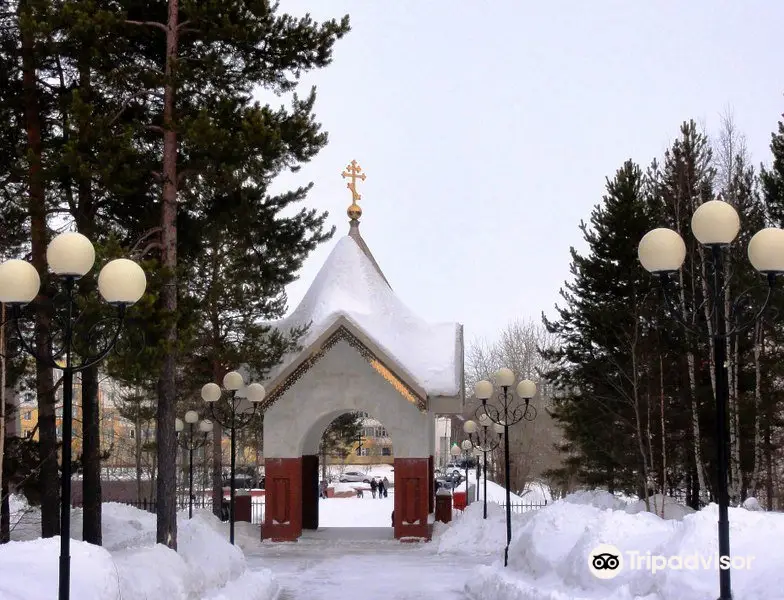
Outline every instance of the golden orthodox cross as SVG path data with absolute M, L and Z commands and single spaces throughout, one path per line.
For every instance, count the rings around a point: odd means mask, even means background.
M 347 188 L 351 190 L 352 194 L 352 202 L 356 204 L 356 201 L 361 199 L 361 195 L 357 191 L 356 185 L 357 179 L 364 181 L 366 178 L 366 174 L 362 172 L 361 166 L 357 164 L 356 160 L 352 160 L 343 173 L 341 174 L 343 178 L 349 178 L 352 180 L 347 184 Z

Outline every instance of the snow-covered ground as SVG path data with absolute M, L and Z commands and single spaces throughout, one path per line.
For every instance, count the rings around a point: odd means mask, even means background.
M 71 597 L 80 600 L 143 600 L 154 598 L 173 600 L 241 598 L 251 600 L 271 600 L 279 594 L 277 584 L 270 571 L 258 568 L 250 571 L 241 548 L 228 544 L 228 526 L 206 511 L 197 511 L 191 521 L 184 512 L 178 515 L 178 552 L 155 543 L 155 515 L 126 505 L 106 502 L 103 506 L 103 548 L 74 539 L 71 543 Z M 22 527 L 15 527 L 12 538 L 18 540 L 0 546 L 0 599 L 5 600 L 48 600 L 57 596 L 58 578 L 59 537 L 32 540 L 40 531 L 38 511 L 15 498 L 13 502 L 12 525 L 22 516 Z M 240 546 L 258 545 L 258 528 L 248 525 L 237 530 Z M 81 509 L 74 509 L 72 515 L 72 532 L 77 535 L 81 529 Z
M 394 489 L 391 489 L 386 498 L 373 498 L 369 492 L 365 492 L 363 498 L 336 498 L 322 499 L 319 504 L 319 527 L 392 527 L 391 514 L 394 508 Z
M 483 523 L 480 505 L 471 506 L 448 526 L 436 524 L 434 544 L 439 554 L 475 556 L 490 553 L 498 557 L 491 565 L 481 567 L 467 580 L 466 591 L 473 600 L 712 600 L 718 595 L 718 571 L 710 566 L 687 570 L 687 562 L 654 573 L 652 568 L 632 569 L 630 563 L 633 553 L 680 557 L 697 556 L 697 560 L 714 559 L 717 552 L 716 505 L 695 513 L 668 501 L 665 505 L 665 519 L 644 510 L 640 503 L 628 503 L 603 492 L 584 492 L 553 503 L 542 509 L 513 516 L 513 533 L 508 569 L 502 563 L 505 534 L 504 513 L 495 504 Z M 780 543 L 784 532 L 784 515 L 734 508 L 730 510 L 732 556 L 753 558 L 748 569 L 732 571 L 734 600 L 784 600 L 784 552 Z M 611 544 L 626 559 L 612 579 L 599 579 L 589 568 L 591 552 L 601 544 Z
M 179 552 L 154 544 L 154 516 L 126 506 L 105 504 L 103 549 L 74 540 L 72 548 L 74 599 L 199 598 L 286 600 L 324 600 L 353 595 L 394 600 L 713 600 L 718 592 L 717 568 L 698 565 L 701 558 L 711 560 L 717 552 L 715 504 L 697 513 L 658 496 L 652 509 L 666 518 L 645 510 L 645 505 L 594 491 L 577 493 L 537 510 L 512 515 L 513 534 L 508 568 L 502 566 L 506 538 L 505 513 L 498 502 L 488 503 L 488 518 L 483 520 L 481 501 L 454 513 L 451 524 L 435 523 L 432 543 L 404 544 L 390 539 L 393 492 L 385 499 L 333 498 L 319 500 L 321 530 L 305 534 L 297 543 L 260 542 L 258 526 L 237 523 L 237 548 L 227 544 L 227 525 L 200 510 L 190 523 L 185 517 L 179 521 Z M 733 556 L 753 559 L 747 569 L 732 569 L 734 600 L 784 600 L 784 550 L 784 514 L 734 508 L 730 510 Z M 0 599 L 52 598 L 56 589 L 58 538 L 0 545 Z M 601 544 L 613 545 L 623 560 L 611 579 L 598 578 L 590 566 L 591 552 Z M 635 551 L 641 556 L 698 556 L 693 571 L 682 567 L 654 570 L 645 564 L 635 570 L 628 562 Z M 503 488 L 488 486 L 488 497 L 503 496 Z
M 392 540 L 301 540 L 294 544 L 269 544 L 265 542 L 262 547 L 247 554 L 249 567 L 272 568 L 282 590 L 280 600 L 338 600 L 348 598 L 383 600 L 464 600 L 468 598 L 465 589 L 468 579 L 476 576 L 476 565 L 490 562 L 490 557 L 441 556 L 434 552 L 433 544 L 407 544 Z

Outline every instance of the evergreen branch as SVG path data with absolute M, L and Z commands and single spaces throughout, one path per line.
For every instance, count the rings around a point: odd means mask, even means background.
M 125 22 L 128 24 L 138 26 L 146 26 L 153 27 L 161 29 L 165 33 L 169 32 L 166 24 L 160 22 L 150 21 L 142 21 L 126 20 Z

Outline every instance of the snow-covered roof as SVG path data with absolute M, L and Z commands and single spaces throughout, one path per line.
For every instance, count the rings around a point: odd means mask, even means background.
M 343 317 L 362 332 L 393 360 L 404 369 L 429 396 L 456 396 L 460 394 L 462 371 L 462 327 L 456 323 L 428 323 L 417 316 L 396 296 L 368 251 L 357 242 L 358 235 L 347 235 L 338 241 L 298 306 L 290 315 L 273 324 L 277 328 L 285 330 L 311 323 L 311 327 L 300 342 L 303 349 L 307 348 L 321 336 L 336 320 Z M 297 358 L 297 354 L 290 354 L 268 376 L 272 381 Z

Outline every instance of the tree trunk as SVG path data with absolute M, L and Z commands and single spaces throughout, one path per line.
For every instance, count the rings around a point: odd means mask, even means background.
M 728 394 L 729 432 L 729 452 L 730 480 L 728 488 L 729 503 L 737 504 L 742 500 L 743 476 L 741 469 L 740 454 L 739 394 L 738 385 L 739 340 L 737 336 L 726 336 L 726 354 L 729 362 L 727 371 L 729 376 Z M 730 321 L 730 312 L 731 308 L 730 289 L 729 283 L 725 288 L 724 303 L 725 331 L 730 331 L 733 325 Z M 724 264 L 724 281 L 728 281 L 731 275 L 729 261 L 727 259 Z
M 6 381 L 7 377 L 6 368 L 6 340 L 5 336 L 6 330 L 6 306 L 3 302 L 0 306 L 0 482 L 3 482 L 3 473 L 4 455 L 6 435 Z M 0 498 L 4 497 L 4 493 L 0 492 Z
M 175 67 L 178 49 L 178 0 L 169 0 L 166 37 L 165 78 L 163 105 L 163 143 L 162 238 L 162 266 L 165 272 L 166 281 L 161 293 L 163 307 L 170 319 L 165 335 L 166 351 L 158 384 L 157 428 L 158 475 L 157 484 L 157 542 L 176 550 L 177 545 L 176 498 L 176 464 L 177 448 L 175 428 L 176 408 L 176 371 L 178 338 L 177 323 L 178 310 L 177 271 L 177 158 L 178 151 L 174 117 L 175 105 Z
M 756 496 L 763 459 L 762 420 L 763 415 L 762 400 L 762 376 L 761 359 L 764 345 L 764 329 L 761 321 L 756 322 L 753 330 L 754 334 L 754 344 L 753 351 L 755 375 L 754 402 L 754 412 L 755 416 L 754 427 L 754 444 L 753 448 L 754 456 L 754 461 L 748 488 L 748 492 Z
M 771 427 L 772 417 L 770 409 L 766 410 L 764 441 L 765 441 L 764 447 L 766 467 L 766 484 L 767 506 L 767 510 L 771 511 L 775 510 L 774 501 L 774 484 L 772 460 Z
M 699 415 L 699 405 L 697 397 L 696 382 L 696 371 L 695 356 L 690 344 L 687 353 L 687 364 L 689 384 L 689 390 L 691 410 L 692 452 L 697 478 L 697 492 L 700 500 L 707 489 L 705 482 L 701 452 L 701 437 Z M 685 301 L 685 294 L 683 288 L 683 277 L 682 272 L 679 272 L 680 282 L 680 300 L 682 316 L 684 320 L 688 320 Z M 698 499 L 697 504 L 701 503 Z
M 143 497 L 142 488 L 142 455 L 143 449 L 141 419 L 141 405 L 139 405 L 134 431 L 135 433 L 135 460 L 136 476 L 137 498 L 137 502 L 141 502 Z
M 98 545 L 102 545 L 102 523 L 101 512 L 102 492 L 101 488 L 100 435 L 100 418 L 98 374 L 97 366 L 89 368 L 82 372 L 83 451 L 83 541 Z
M 665 404 L 664 383 L 663 360 L 660 354 L 659 360 L 660 378 L 660 409 L 661 431 L 661 445 L 662 467 L 662 495 L 666 496 L 667 485 L 666 468 L 666 444 L 665 421 Z M 662 503 L 662 512 L 661 517 L 664 518 L 664 503 Z
M 328 481 L 327 474 L 327 459 L 326 446 L 322 441 L 321 448 L 322 453 L 321 460 L 322 480 L 326 482 Z
M 631 354 L 632 378 L 631 382 L 632 386 L 632 401 L 635 418 L 635 424 L 641 463 L 642 492 L 647 511 L 650 511 L 650 505 L 648 491 L 649 467 L 645 447 L 645 437 L 643 433 L 641 418 L 638 365 L 638 359 L 637 355 L 639 326 L 635 325 L 630 350 Z M 637 319 L 635 323 L 640 322 Z
M 48 232 L 46 218 L 46 199 L 42 163 L 41 120 L 40 116 L 34 32 L 24 24 L 35 21 L 28 0 L 20 0 L 19 4 L 22 59 L 22 77 L 25 127 L 27 135 L 28 181 L 32 263 L 40 275 L 42 282 L 46 281 L 47 275 L 46 247 L 48 242 Z M 39 361 L 36 364 L 36 388 L 38 407 L 39 446 L 41 463 L 40 476 L 42 492 L 41 503 L 41 525 L 42 537 L 52 537 L 59 534 L 59 518 L 60 488 L 58 466 L 53 370 Z M 36 299 L 35 346 L 39 353 L 46 355 L 51 354 L 51 343 L 49 337 L 50 317 L 46 310 L 42 293 Z
M 2 481 L 0 488 L 0 544 L 8 543 L 10 540 L 10 499 L 9 501 L 10 492 L 8 484 L 6 481 Z
M 221 518 L 221 507 L 223 499 L 222 453 L 222 447 L 223 429 L 215 422 L 212 433 L 212 511 L 215 516 Z M 212 372 L 213 381 L 220 382 L 224 373 L 220 365 L 217 361 L 213 363 Z

